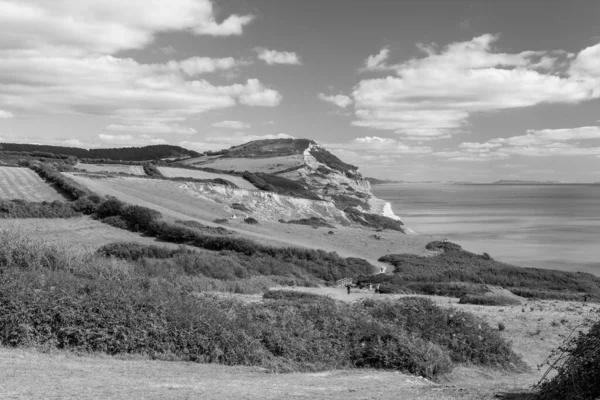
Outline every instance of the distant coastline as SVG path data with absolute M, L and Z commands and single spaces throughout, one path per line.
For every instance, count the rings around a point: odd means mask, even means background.
M 406 184 L 438 184 L 461 185 L 501 185 L 508 186 L 512 185 L 531 186 L 540 186 L 547 185 L 545 186 L 566 185 L 600 185 L 600 182 L 576 182 L 554 181 L 542 181 L 520 180 L 500 180 L 492 182 L 486 182 L 454 181 L 415 181 L 393 180 L 380 179 L 367 177 L 366 179 L 372 185 Z

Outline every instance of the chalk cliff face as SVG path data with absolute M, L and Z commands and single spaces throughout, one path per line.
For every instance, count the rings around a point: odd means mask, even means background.
M 198 168 L 207 168 L 232 172 L 247 172 L 265 181 L 267 189 L 274 186 L 287 187 L 300 184 L 311 193 L 320 205 L 316 207 L 298 206 L 299 213 L 295 218 L 310 217 L 309 208 L 320 217 L 325 217 L 338 223 L 346 222 L 375 227 L 403 230 L 401 219 L 393 213 L 390 204 L 374 196 L 369 182 L 363 178 L 357 167 L 344 162 L 313 141 L 304 139 L 278 139 L 255 141 L 218 152 L 208 153 L 200 157 L 186 160 L 185 164 Z M 264 203 L 282 203 L 281 197 L 264 197 Z M 249 198 L 245 198 L 249 203 L 258 204 Z

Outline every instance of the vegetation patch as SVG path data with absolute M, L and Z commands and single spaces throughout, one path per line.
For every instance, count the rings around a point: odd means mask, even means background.
M 564 399 L 583 400 L 600 399 L 600 352 L 600 321 L 590 321 L 584 326 L 580 326 L 575 329 L 589 329 L 588 332 L 568 337 L 564 343 L 556 349 L 547 361 L 549 367 L 543 378 L 537 386 L 539 399 L 544 400 Z M 557 372 L 551 380 L 546 378 L 550 372 Z
M 349 207 L 344 210 L 347 217 L 354 222 L 367 227 L 378 229 L 387 229 L 399 231 L 404 233 L 405 231 L 403 222 L 398 220 L 376 214 L 366 213 L 360 211 L 355 208 Z
M 165 259 L 174 257 L 178 255 L 187 254 L 193 254 L 193 251 L 184 247 L 176 249 L 167 248 L 163 246 L 151 245 L 145 245 L 133 242 L 113 242 L 98 248 L 97 253 L 106 257 L 114 257 L 127 260 L 138 260 L 144 258 Z
M 212 227 L 208 226 L 196 221 L 192 220 L 176 220 L 175 222 L 178 224 L 197 229 L 205 233 L 219 235 L 229 235 L 234 233 L 234 232 L 221 227 Z M 216 219 L 214 222 L 219 223 Z M 227 222 L 227 220 L 224 221 Z
M 507 296 L 486 294 L 481 295 L 475 294 L 466 294 L 460 298 L 459 303 L 462 304 L 488 305 L 491 306 L 504 306 L 519 305 L 522 303 L 518 299 L 512 298 Z
M 152 177 L 156 177 L 161 178 L 165 177 L 163 175 L 155 164 L 146 164 L 142 167 L 146 175 Z
M 293 197 L 304 198 L 314 200 L 322 200 L 317 194 L 311 191 L 302 183 L 278 176 L 274 175 L 259 173 L 251 173 L 246 171 L 242 175 L 242 177 L 259 189 L 265 191 Z
M 350 207 L 360 207 L 364 210 L 370 210 L 370 206 L 368 202 L 362 199 L 355 196 L 350 196 L 343 194 L 338 194 L 331 196 L 331 197 L 337 208 L 341 210 L 345 210 Z
M 193 274 L 175 274 L 165 268 L 152 268 L 153 262 L 180 266 L 174 259 L 144 259 L 118 262 L 92 253 L 74 253 L 56 246 L 45 245 L 1 231 L 0 255 L 0 344 L 6 346 L 29 346 L 120 354 L 145 354 L 153 358 L 233 365 L 256 365 L 280 372 L 305 371 L 360 367 L 393 369 L 434 379 L 452 369 L 457 361 L 509 368 L 519 364 L 519 359 L 499 336 L 482 321 L 466 314 L 437 307 L 431 302 L 411 298 L 388 302 L 339 303 L 330 299 L 306 295 L 276 294 L 261 303 L 245 303 L 198 292 L 203 281 Z M 182 254 L 177 257 L 191 257 L 191 254 Z
M 317 228 L 320 227 L 334 228 L 336 227 L 328 223 L 325 219 L 318 217 L 313 217 L 308 218 L 304 218 L 286 221 L 284 220 L 280 220 L 284 223 L 290 224 L 305 225 Z
M 251 210 L 241 203 L 233 203 L 231 206 L 232 209 L 245 212 L 251 212 Z
M 344 174 L 349 177 L 354 177 L 357 173 L 357 167 L 346 163 L 341 160 L 337 157 L 326 150 L 320 147 L 314 147 L 310 149 L 310 153 L 319 163 L 323 164 L 332 169 L 340 172 Z
M 17 199 L 15 200 L 0 200 L 0 218 L 4 219 L 9 218 L 13 219 L 16 218 L 71 218 L 81 216 L 81 213 L 75 211 L 71 205 L 67 203 L 59 201 L 47 202 L 29 202 Z
M 247 224 L 251 224 L 251 225 L 255 224 L 259 224 L 258 220 L 252 217 L 248 217 L 244 219 L 244 222 Z
M 427 248 L 431 250 L 441 250 L 440 254 L 430 257 L 426 257 L 407 254 L 389 255 L 380 258 L 379 261 L 389 263 L 395 267 L 393 275 L 380 275 L 371 279 L 379 283 L 383 283 L 397 291 L 411 290 L 416 293 L 445 295 L 461 297 L 467 294 L 481 294 L 481 284 L 499 286 L 509 290 L 514 294 L 524 297 L 541 297 L 549 299 L 583 299 L 584 294 L 594 299 L 600 297 L 600 278 L 587 273 L 520 267 L 495 261 L 489 256 L 476 254 L 463 250 L 460 246 L 450 242 L 435 241 L 428 244 Z M 458 283 L 476 286 L 457 286 Z M 471 292 L 469 288 L 474 288 L 478 292 Z

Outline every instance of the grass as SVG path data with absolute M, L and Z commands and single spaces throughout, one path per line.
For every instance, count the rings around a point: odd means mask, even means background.
M 443 309 L 420 299 L 408 299 L 389 302 L 367 302 L 347 304 L 308 295 L 276 294 L 263 302 L 250 304 L 201 292 L 196 275 L 189 273 L 168 275 L 163 268 L 151 269 L 139 261 L 122 261 L 92 253 L 34 242 L 13 232 L 0 231 L 0 343 L 5 346 L 29 346 L 115 354 L 143 354 L 152 358 L 232 365 L 254 365 L 281 372 L 306 371 L 361 367 L 393 369 L 434 379 L 452 370 L 456 363 L 464 362 L 508 368 L 520 361 L 498 334 L 481 321 L 469 315 Z
M 393 275 L 374 277 L 371 281 L 383 284 L 397 291 L 411 290 L 416 293 L 447 295 L 459 297 L 469 294 L 481 293 L 481 284 L 500 286 L 520 296 L 532 298 L 541 298 L 563 300 L 583 299 L 583 295 L 589 295 L 591 300 L 600 298 L 600 278 L 587 273 L 519 267 L 495 261 L 491 257 L 467 252 L 457 245 L 449 242 L 432 242 L 427 245 L 428 250 L 442 250 L 437 256 L 425 257 L 407 254 L 389 255 L 380 258 L 379 261 L 389 263 L 395 267 Z

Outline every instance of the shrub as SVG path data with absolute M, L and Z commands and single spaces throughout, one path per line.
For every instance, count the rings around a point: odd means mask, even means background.
M 126 206 L 125 203 L 115 198 L 109 198 L 101 204 L 98 208 L 96 212 L 96 217 L 99 219 L 103 219 L 107 217 L 117 216 L 121 215 L 123 210 Z
M 234 232 L 221 227 L 210 227 L 199 222 L 192 220 L 176 220 L 175 223 L 183 225 L 189 227 L 198 229 L 204 233 L 220 235 L 226 235 L 233 234 Z M 214 222 L 218 223 L 216 219 Z M 225 224 L 227 221 L 225 218 Z
M 38 203 L 16 199 L 11 201 L 4 200 L 0 200 L 0 219 L 15 218 L 71 218 L 81 216 L 81 214 L 73 209 L 70 204 L 60 201 L 46 202 L 46 201 Z
M 587 333 L 581 333 L 577 336 L 571 337 L 557 349 L 553 353 L 547 361 L 549 365 L 548 370 L 537 386 L 539 398 L 543 400 L 559 399 L 590 400 L 600 398 L 600 351 L 600 321 L 595 321 Z M 556 375 L 550 380 L 545 379 L 551 371 L 556 371 Z
M 247 224 L 257 224 L 259 223 L 256 219 L 252 217 L 247 217 L 249 218 L 245 218 L 244 221 Z
M 397 220 L 377 214 L 364 213 L 353 207 L 349 207 L 344 210 L 347 217 L 352 221 L 361 225 L 373 228 L 380 229 L 389 229 L 399 231 L 405 233 L 404 225 L 401 221 Z
M 101 222 L 105 223 L 116 228 L 123 229 L 128 229 L 128 225 L 126 221 L 121 217 L 119 216 L 109 216 L 111 217 L 106 217 L 102 219 L 101 218 Z
M 219 224 L 228 224 L 229 221 L 226 219 L 222 218 L 218 218 L 213 221 L 213 222 Z
M 163 175 L 155 164 L 145 164 L 143 167 L 145 174 L 151 177 L 158 177 L 162 179 Z
M 244 283 L 252 284 L 250 279 L 221 283 L 192 275 L 171 274 L 164 268 L 151 268 L 154 263 L 170 263 L 175 269 L 182 266 L 176 259 L 141 259 L 136 262 L 120 262 L 91 254 L 75 255 L 57 246 L 37 245 L 25 237 L 11 238 L 12 232 L 1 233 L 0 258 L 0 344 L 7 346 L 40 346 L 115 354 L 146 354 L 152 357 L 236 365 L 254 365 L 280 371 L 313 371 L 342 368 L 363 367 L 394 369 L 433 378 L 451 370 L 455 360 L 492 365 L 507 365 L 516 357 L 485 323 L 466 314 L 440 308 L 427 301 L 411 299 L 389 302 L 366 301 L 355 304 L 345 304 L 313 295 L 280 293 L 261 303 L 249 303 L 198 293 L 199 285 L 244 291 Z M 254 285 L 274 283 L 262 276 Z M 179 258 L 192 256 L 183 253 Z
M 498 330 L 500 331 L 504 331 L 506 328 L 505 324 L 501 322 L 498 325 Z
M 97 253 L 106 257 L 114 257 L 129 260 L 138 260 L 142 258 L 153 258 L 162 259 L 171 258 L 181 254 L 191 254 L 194 252 L 181 246 L 179 249 L 174 249 L 153 245 L 145 245 L 133 242 L 115 242 L 104 245 L 97 250 Z
M 290 224 L 306 225 L 309 226 L 316 227 L 320 227 L 335 228 L 334 226 L 328 223 L 325 219 L 312 216 L 314 217 L 307 218 L 303 218 L 294 220 L 290 220 L 286 222 L 285 220 L 279 220 L 279 222 Z
M 478 305 L 501 306 L 519 305 L 522 303 L 517 299 L 506 296 L 498 295 L 482 295 L 466 294 L 459 299 L 459 304 L 473 304 Z
M 130 230 L 135 231 L 147 231 L 151 225 L 161 214 L 154 210 L 149 208 L 136 205 L 130 205 L 125 207 L 121 210 L 120 215 L 127 223 Z
M 454 243 L 435 241 L 427 244 L 426 249 L 442 252 L 434 256 L 429 257 L 406 254 L 385 255 L 378 260 L 395 266 L 394 275 L 381 275 L 376 278 L 379 283 L 384 283 L 396 287 L 398 291 L 409 289 L 417 293 L 443 295 L 459 297 L 469 294 L 481 293 L 477 287 L 484 284 L 504 287 L 518 296 L 565 300 L 580 300 L 586 294 L 594 298 L 600 297 L 600 278 L 588 273 L 521 267 L 499 262 L 487 257 L 466 251 Z M 467 286 L 458 287 L 457 282 Z
M 231 206 L 231 208 L 237 210 L 245 212 L 250 212 L 251 210 L 247 208 L 244 204 L 240 203 L 233 203 Z

